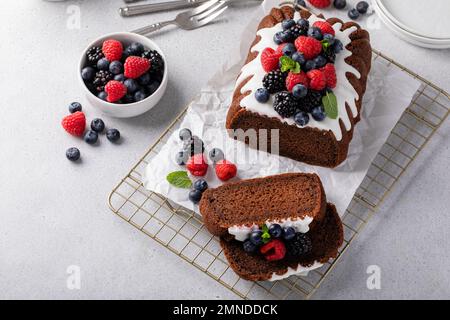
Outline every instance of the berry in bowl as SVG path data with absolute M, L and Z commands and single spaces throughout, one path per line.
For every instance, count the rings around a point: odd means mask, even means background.
M 122 32 L 106 35 L 92 42 L 83 53 L 79 65 L 79 79 L 90 103 L 107 115 L 122 118 L 134 117 L 144 113 L 151 109 L 160 101 L 167 87 L 168 76 L 166 59 L 160 48 L 151 40 L 143 36 L 132 33 Z

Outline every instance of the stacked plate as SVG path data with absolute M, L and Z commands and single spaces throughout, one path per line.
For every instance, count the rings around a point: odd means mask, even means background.
M 423 47 L 437 49 L 441 49 L 450 48 L 450 20 L 448 16 L 450 13 L 450 0 L 435 0 L 431 1 L 419 0 L 372 0 L 373 7 L 383 22 L 399 37 L 413 44 Z

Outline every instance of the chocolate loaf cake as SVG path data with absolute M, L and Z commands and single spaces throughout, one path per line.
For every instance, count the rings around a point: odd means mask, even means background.
M 290 5 L 273 9 L 259 24 L 257 35 L 248 54 L 247 60 L 237 80 L 232 102 L 227 115 L 226 127 L 232 132 L 233 137 L 249 143 L 249 138 L 234 135 L 234 130 L 241 129 L 245 131 L 255 129 L 258 141 L 268 141 L 263 150 L 272 151 L 272 136 L 259 130 L 263 129 L 279 129 L 279 145 L 276 151 L 281 155 L 313 165 L 328 167 L 336 167 L 346 159 L 355 124 L 359 121 L 362 101 L 366 89 L 367 77 L 371 67 L 371 49 L 369 33 L 353 22 L 343 22 L 336 18 L 324 19 L 320 16 L 315 16 L 305 10 L 295 11 Z M 287 61 L 288 71 L 279 68 L 275 59 L 281 55 Z M 317 40 L 323 47 L 319 57 L 309 60 L 315 53 Z M 296 45 L 297 54 L 293 55 L 291 43 Z M 292 85 L 303 85 L 308 91 L 305 97 L 306 89 L 292 87 Z M 283 89 L 282 83 L 286 78 L 286 85 Z M 308 70 L 315 65 L 316 69 Z M 296 26 L 290 20 L 297 22 Z M 273 94 L 268 97 L 268 92 Z

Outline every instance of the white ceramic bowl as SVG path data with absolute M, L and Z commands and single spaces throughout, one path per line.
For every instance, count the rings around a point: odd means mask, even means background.
M 126 118 L 138 116 L 152 109 L 160 100 L 166 91 L 168 79 L 168 70 L 167 61 L 162 51 L 157 44 L 148 38 L 137 34 L 126 32 L 119 32 L 105 35 L 97 39 L 91 43 L 87 47 L 83 52 L 78 67 L 78 76 L 82 89 L 85 93 L 88 100 L 92 105 L 106 115 L 119 118 Z M 164 73 L 162 81 L 159 87 L 155 92 L 145 99 L 138 102 L 127 104 L 116 104 L 107 102 L 102 100 L 88 90 L 81 76 L 81 71 L 86 65 L 86 53 L 88 49 L 94 46 L 101 46 L 104 41 L 109 39 L 113 39 L 123 42 L 124 47 L 134 42 L 138 42 L 144 45 L 145 48 L 155 50 L 160 53 L 164 61 Z

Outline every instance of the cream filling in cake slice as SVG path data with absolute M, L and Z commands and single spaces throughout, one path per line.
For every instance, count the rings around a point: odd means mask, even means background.
M 352 125 L 351 121 L 347 113 L 345 105 L 347 103 L 351 110 L 353 118 L 359 114 L 356 105 L 359 95 L 346 77 L 347 72 L 354 74 L 358 79 L 362 78 L 360 72 L 346 62 L 345 59 L 353 54 L 346 47 L 351 41 L 349 35 L 358 28 L 352 27 L 341 32 L 342 23 L 337 23 L 332 26 L 336 33 L 335 38 L 340 40 L 344 46 L 344 50 L 337 56 L 335 64 L 337 79 L 337 86 L 333 91 L 336 96 L 338 103 L 338 119 L 332 119 L 328 117 L 324 120 L 319 122 L 311 118 L 306 127 L 311 127 L 326 131 L 331 130 L 334 134 L 337 141 L 342 140 L 343 134 L 338 120 L 342 120 L 347 131 L 351 130 Z M 250 50 L 253 52 L 259 52 L 257 57 L 242 68 L 241 73 L 236 83 L 236 88 L 246 79 L 251 76 L 253 77 L 240 89 L 242 94 L 250 90 L 250 94 L 241 99 L 240 105 L 247 110 L 258 114 L 276 118 L 290 125 L 300 126 L 296 124 L 293 118 L 284 118 L 279 115 L 273 107 L 273 94 L 267 103 L 261 103 L 256 100 L 255 95 L 256 90 L 262 87 L 262 79 L 266 73 L 262 67 L 261 62 L 261 55 L 264 49 L 269 48 L 275 49 L 279 46 L 272 40 L 276 33 L 282 30 L 281 22 L 273 27 L 261 29 L 257 33 L 262 39 Z M 312 14 L 308 19 L 311 25 L 318 21 L 324 20 Z M 297 20 L 301 18 L 299 12 L 295 12 L 294 19 Z

